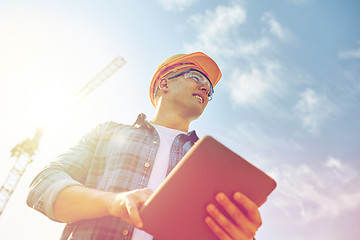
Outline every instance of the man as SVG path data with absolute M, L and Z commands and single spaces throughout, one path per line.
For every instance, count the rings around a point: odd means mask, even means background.
M 150 98 L 152 103 L 157 109 L 151 121 L 147 121 L 144 114 L 140 114 L 134 125 L 125 125 L 112 122 L 101 124 L 84 136 L 77 145 L 51 163 L 31 183 L 27 204 L 56 221 L 68 223 L 60 239 L 152 239 L 151 236 L 141 231 L 143 224 L 139 214 L 139 209 L 165 177 L 198 139 L 194 131 L 188 132 L 190 122 L 200 116 L 213 95 L 213 88 L 221 78 L 221 73 L 216 63 L 204 53 L 177 54 L 167 59 L 156 69 L 150 85 Z M 216 208 L 213 202 L 204 207 L 209 214 L 204 220 L 219 239 L 252 239 L 261 224 L 261 219 L 256 205 L 238 191 L 232 196 L 218 193 L 213 201 L 217 201 L 223 209 Z M 231 220 L 224 216 L 220 211 L 226 211 Z

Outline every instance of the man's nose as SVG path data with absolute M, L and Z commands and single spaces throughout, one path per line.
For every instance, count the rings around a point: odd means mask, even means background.
M 210 86 L 208 84 L 204 83 L 205 84 L 200 85 L 200 90 L 204 92 L 208 95 L 208 94 L 210 91 Z

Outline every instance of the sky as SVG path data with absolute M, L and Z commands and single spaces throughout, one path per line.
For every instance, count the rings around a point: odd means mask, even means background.
M 23 239 L 58 239 L 64 226 L 25 206 L 29 183 L 44 166 L 75 143 L 85 133 L 99 123 L 110 121 L 132 124 L 141 111 L 151 118 L 154 113 L 149 97 L 149 83 L 155 69 L 164 59 L 175 54 L 202 51 L 214 59 L 224 75 L 215 89 L 214 97 L 201 117 L 190 125 L 190 129 L 196 129 L 199 136 L 211 135 L 275 179 L 278 186 L 260 209 L 263 224 L 257 233 L 257 239 L 296 240 L 321 240 L 356 239 L 360 234 L 358 226 L 360 219 L 360 109 L 360 1 L 314 0 L 225 0 L 221 1 L 207 0 L 71 1 L 67 0 L 57 1 L 0 1 L 0 111 L 1 115 L 0 134 L 0 181 L 4 181 L 15 159 L 10 157 L 10 150 L 17 144 L 33 134 L 38 126 L 47 126 L 33 162 L 24 174 L 0 219 L 0 239 L 18 240 Z M 77 91 L 113 60 L 117 56 L 124 58 L 126 63 L 83 101 L 71 110 L 66 111 Z

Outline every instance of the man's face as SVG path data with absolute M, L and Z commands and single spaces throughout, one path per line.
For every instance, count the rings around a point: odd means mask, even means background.
M 169 101 L 173 106 L 174 110 L 178 111 L 182 111 L 182 113 L 188 114 L 192 119 L 196 119 L 200 116 L 207 105 L 209 100 L 208 94 L 211 88 L 211 87 L 205 76 L 202 73 L 194 71 L 193 72 L 189 71 L 187 72 L 183 70 L 185 73 L 178 76 L 174 74 L 174 76 L 169 76 L 167 81 L 168 87 L 168 92 L 166 95 L 164 100 Z

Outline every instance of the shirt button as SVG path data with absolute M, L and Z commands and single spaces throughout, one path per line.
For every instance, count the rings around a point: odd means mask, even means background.
M 124 236 L 128 235 L 128 230 L 126 229 L 125 230 L 124 229 L 122 233 Z
M 151 165 L 149 163 L 145 163 L 144 167 L 145 166 L 147 168 Z
M 155 141 L 153 141 L 153 144 L 156 145 L 158 143 Z

